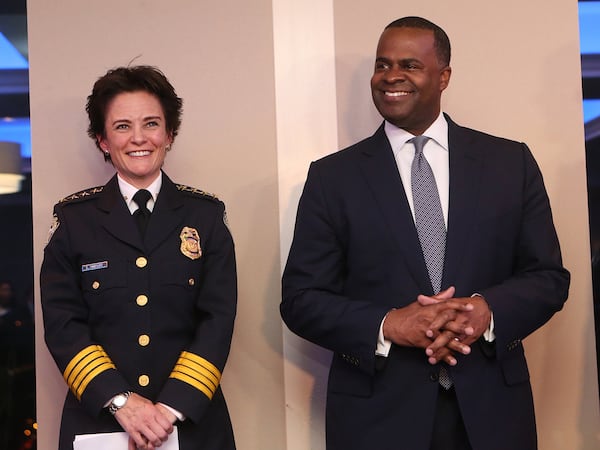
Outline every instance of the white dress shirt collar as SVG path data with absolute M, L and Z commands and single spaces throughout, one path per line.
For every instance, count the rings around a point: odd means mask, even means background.
M 133 196 L 139 189 L 125 181 L 120 175 L 117 175 L 119 189 L 129 209 L 132 214 L 138 209 L 138 205 L 133 200 Z M 150 211 L 153 211 L 154 206 L 162 185 L 162 170 L 157 177 L 146 189 L 150 192 L 152 196 L 146 205 Z
M 448 151 L 448 124 L 443 115 L 441 112 L 437 118 L 423 134 L 424 135 L 434 140 L 439 146 Z M 387 121 L 385 121 L 384 129 L 393 150 L 396 151 L 400 149 L 404 144 L 415 136 L 405 130 L 394 125 Z
M 449 155 L 448 132 L 448 123 L 441 112 L 438 117 L 422 135 L 432 138 L 424 146 L 424 154 L 433 172 L 435 178 L 441 205 L 446 225 L 448 221 L 449 191 Z M 414 218 L 414 209 L 411 182 L 411 167 L 414 157 L 414 145 L 407 142 L 414 136 L 410 133 L 393 125 L 386 121 L 384 127 L 387 138 L 390 143 L 411 211 Z

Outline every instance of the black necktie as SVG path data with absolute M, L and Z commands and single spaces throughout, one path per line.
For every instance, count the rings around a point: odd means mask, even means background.
M 143 189 L 139 189 L 133 197 L 133 200 L 139 207 L 133 214 L 141 234 L 144 236 L 146 229 L 151 213 L 147 206 L 148 200 L 152 197 L 149 191 Z

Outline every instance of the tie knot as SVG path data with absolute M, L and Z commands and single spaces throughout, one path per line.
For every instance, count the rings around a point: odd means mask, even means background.
M 416 136 L 408 141 L 412 143 L 415 146 L 416 154 L 418 154 L 422 153 L 424 146 L 426 143 L 430 138 L 426 136 L 422 135 L 418 136 Z
M 147 190 L 143 189 L 139 189 L 134 195 L 132 199 L 137 204 L 139 208 L 143 210 L 147 210 L 147 204 L 148 200 L 152 197 L 151 193 Z

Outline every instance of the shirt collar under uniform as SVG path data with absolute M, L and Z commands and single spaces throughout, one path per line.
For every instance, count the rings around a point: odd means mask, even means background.
M 138 209 L 138 205 L 133 200 L 133 196 L 139 189 L 127 182 L 118 175 L 117 176 L 119 189 L 126 203 L 128 208 L 132 214 Z M 152 196 L 146 205 L 150 211 L 153 211 L 154 206 L 162 185 L 162 170 L 157 177 L 146 189 L 150 192 Z

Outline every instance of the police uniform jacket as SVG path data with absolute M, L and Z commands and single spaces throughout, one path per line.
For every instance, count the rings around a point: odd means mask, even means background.
M 227 408 L 219 384 L 229 351 L 235 317 L 237 293 L 234 245 L 225 220 L 225 207 L 221 201 L 196 189 L 174 184 L 163 172 L 163 182 L 143 239 L 119 189 L 116 175 L 105 186 L 89 189 L 72 195 L 55 204 L 53 232 L 45 249 L 41 273 L 41 289 L 46 343 L 70 389 L 64 406 L 61 427 L 60 448 L 72 448 L 73 435 L 106 431 L 120 431 L 120 426 L 105 408 L 106 402 L 119 392 L 133 391 L 155 402 L 161 402 L 181 412 L 187 419 L 177 424 L 181 449 L 234 449 L 235 445 Z

